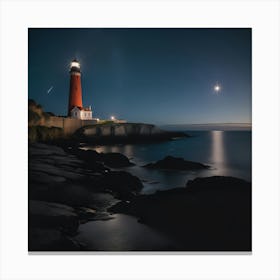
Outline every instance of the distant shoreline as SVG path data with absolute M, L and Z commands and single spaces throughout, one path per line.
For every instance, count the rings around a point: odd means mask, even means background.
M 252 129 L 252 124 L 250 123 L 211 123 L 209 124 L 176 124 L 158 125 L 161 129 L 170 130 L 184 131 L 191 130 L 203 130 L 208 131 L 213 130 L 234 131 L 251 131 Z

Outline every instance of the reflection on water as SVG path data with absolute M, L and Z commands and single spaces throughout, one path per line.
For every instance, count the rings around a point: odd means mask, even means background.
M 94 148 L 98 153 L 112 153 L 119 152 L 119 147 L 117 146 L 98 146 Z
M 99 153 L 121 153 L 125 154 L 128 158 L 132 158 L 134 155 L 134 146 L 132 145 L 127 144 L 125 145 L 115 145 L 101 146 L 91 147 Z M 88 147 L 84 148 L 87 149 L 87 148 Z
M 167 237 L 146 225 L 137 222 L 137 218 L 122 214 L 115 214 L 113 219 L 105 221 L 93 221 L 80 225 L 77 240 L 88 245 L 87 250 L 114 251 L 127 251 L 131 250 L 135 251 L 140 250 L 158 250 L 167 249 L 170 247 L 174 248 L 174 244 Z
M 211 131 L 212 142 L 212 146 L 211 153 L 213 162 L 218 164 L 226 162 L 225 158 L 224 145 L 223 139 L 224 135 L 224 132 L 222 131 Z
M 116 152 L 124 154 L 137 165 L 124 169 L 142 180 L 144 187 L 142 193 L 151 193 L 157 190 L 162 190 L 177 187 L 184 187 L 187 181 L 194 178 L 218 175 L 223 176 L 232 176 L 242 178 L 251 181 L 251 132 L 237 131 L 194 131 L 189 132 L 193 137 L 158 143 L 102 146 L 94 147 L 88 147 L 86 148 L 94 149 L 98 152 Z M 177 171 L 155 170 L 146 169 L 142 166 L 148 163 L 154 162 L 163 158 L 168 155 L 178 157 L 182 157 L 188 160 L 204 163 L 211 166 L 211 170 L 189 171 Z

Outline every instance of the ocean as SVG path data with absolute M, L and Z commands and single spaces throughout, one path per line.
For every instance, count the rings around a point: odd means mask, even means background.
M 142 180 L 144 187 L 141 193 L 150 194 L 158 190 L 163 190 L 178 187 L 184 187 L 188 181 L 197 177 L 204 177 L 217 175 L 226 176 L 232 176 L 251 181 L 251 159 L 252 155 L 251 142 L 251 131 L 215 131 L 185 131 L 193 137 L 178 139 L 161 143 L 113 145 L 91 147 L 89 146 L 84 148 L 93 149 L 99 152 L 118 152 L 127 156 L 136 165 L 126 168 L 122 168 L 138 177 Z M 177 241 L 147 225 L 137 222 L 137 218 L 123 214 L 114 214 L 111 220 L 103 221 L 90 221 L 80 226 L 77 240 L 87 245 L 87 250 L 98 251 L 107 250 L 111 251 L 142 250 L 163 250 L 168 251 L 168 248 L 180 247 Z M 162 159 L 168 155 L 182 157 L 187 160 L 200 162 L 211 166 L 210 170 L 194 171 L 183 171 L 153 170 L 144 168 L 143 165 Z
M 90 146 L 84 147 L 88 149 L 93 149 L 99 152 L 117 152 L 126 155 L 136 165 L 121 169 L 127 171 L 141 179 L 144 186 L 142 193 L 148 194 L 153 193 L 158 190 L 162 190 L 179 187 L 184 187 L 188 181 L 198 177 L 205 177 L 218 175 L 221 176 L 232 176 L 251 181 L 251 168 L 252 150 L 251 131 L 220 131 L 216 130 L 212 131 L 184 131 L 193 137 L 183 138 L 157 143 L 133 144 L 97 146 L 94 147 Z M 182 157 L 186 160 L 200 162 L 209 165 L 211 169 L 196 171 L 153 170 L 142 167 L 146 164 L 162 159 L 168 155 L 178 157 Z

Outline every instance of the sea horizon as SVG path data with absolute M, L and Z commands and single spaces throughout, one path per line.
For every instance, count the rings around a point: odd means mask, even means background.
M 183 131 L 190 130 L 194 130 L 209 131 L 213 130 L 232 131 L 251 131 L 252 129 L 252 123 L 201 123 L 199 124 L 170 124 L 158 125 L 161 129 L 172 130 L 179 130 Z

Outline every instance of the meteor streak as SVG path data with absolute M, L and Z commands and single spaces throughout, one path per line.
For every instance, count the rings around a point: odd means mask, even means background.
M 53 87 L 52 85 L 47 91 L 47 95 L 48 94 L 52 91 Z

